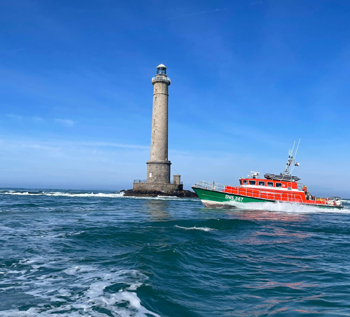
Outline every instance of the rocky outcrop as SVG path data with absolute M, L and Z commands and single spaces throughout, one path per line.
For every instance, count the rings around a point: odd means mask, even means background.
M 198 198 L 197 194 L 191 191 L 187 190 L 176 190 L 164 192 L 163 191 L 149 190 L 135 190 L 129 189 L 131 190 L 123 190 L 120 192 L 124 192 L 124 196 L 128 196 L 147 197 L 168 196 L 180 197 L 185 198 Z

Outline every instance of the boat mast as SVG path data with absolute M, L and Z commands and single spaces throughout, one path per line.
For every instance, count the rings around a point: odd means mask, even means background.
M 299 146 L 301 139 L 299 139 L 297 147 L 295 153 L 295 155 L 293 155 L 295 144 L 295 140 L 294 142 L 292 150 L 289 150 L 289 155 L 288 160 L 286 164 L 286 168 L 284 172 L 281 174 L 286 175 L 291 175 L 292 171 L 294 170 L 295 166 L 299 166 L 299 163 L 296 163 L 295 161 Z M 289 171 L 289 170 L 291 166 L 291 171 Z M 294 165 L 292 166 L 293 161 L 294 163 Z
M 292 182 L 300 180 L 300 178 L 296 176 L 292 176 L 291 174 L 296 166 L 300 166 L 299 165 L 295 160 L 298 150 L 301 139 L 300 138 L 296 149 L 295 154 L 294 153 L 295 144 L 296 142 L 294 141 L 293 147 L 289 152 L 288 161 L 287 159 L 286 167 L 284 171 L 278 175 L 267 173 L 263 176 L 267 179 L 283 181 L 292 181 Z

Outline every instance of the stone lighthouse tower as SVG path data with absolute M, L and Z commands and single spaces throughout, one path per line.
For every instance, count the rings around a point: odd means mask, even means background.
M 154 85 L 153 100 L 152 126 L 151 137 L 151 144 L 150 159 L 147 163 L 147 183 L 155 183 L 170 184 L 170 167 L 171 163 L 168 159 L 168 89 L 171 82 L 169 77 L 167 77 L 166 72 L 167 70 L 165 65 L 161 64 L 157 68 L 157 72 L 156 76 L 152 78 L 152 84 Z
M 166 193 L 170 193 L 183 190 L 183 186 L 180 180 L 180 175 L 174 175 L 174 179 L 172 183 L 170 180 L 170 169 L 171 163 L 168 158 L 168 89 L 171 82 L 170 78 L 167 75 L 167 69 L 165 65 L 161 64 L 157 67 L 156 76 L 152 78 L 152 83 L 154 87 L 153 94 L 153 101 L 152 124 L 151 137 L 150 158 L 147 162 L 147 180 L 135 180 L 133 186 L 133 191 L 139 191 L 143 192 L 154 191 L 160 191 Z

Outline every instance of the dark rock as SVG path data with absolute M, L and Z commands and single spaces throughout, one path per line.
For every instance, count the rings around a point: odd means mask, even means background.
M 198 198 L 197 194 L 191 191 L 187 190 L 176 190 L 168 192 L 157 191 L 153 190 L 140 190 L 136 191 L 131 189 L 129 190 L 123 190 L 120 192 L 124 192 L 124 196 L 128 196 L 147 197 L 168 196 L 171 196 L 185 198 Z

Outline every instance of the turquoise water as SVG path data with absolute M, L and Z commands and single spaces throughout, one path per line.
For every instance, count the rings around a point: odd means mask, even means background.
M 256 205 L 247 210 L 205 208 L 198 199 L 154 198 L 147 199 L 123 197 L 117 193 L 96 191 L 20 190 L 2 189 L 0 193 L 0 316 L 271 316 L 350 316 L 350 201 L 344 199 L 345 211 L 321 210 L 309 207 Z

